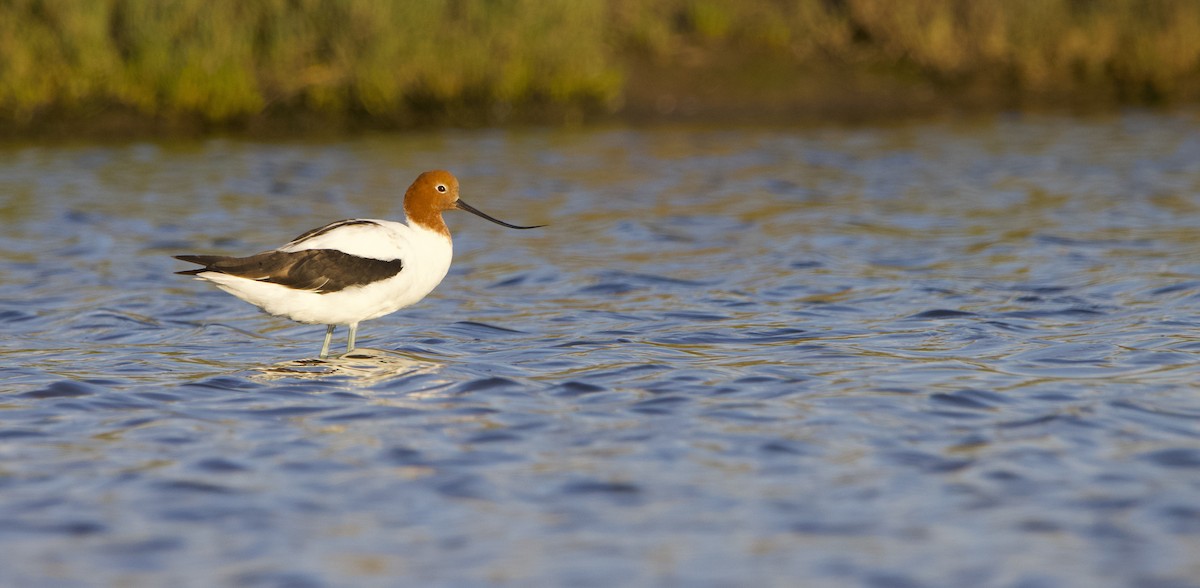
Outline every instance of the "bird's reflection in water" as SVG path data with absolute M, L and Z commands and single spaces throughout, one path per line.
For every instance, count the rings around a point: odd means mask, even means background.
M 361 384 L 372 384 L 401 377 L 435 373 L 442 367 L 441 363 L 395 351 L 367 348 L 357 348 L 351 352 L 339 356 L 322 359 L 291 360 L 260 368 L 253 378 L 262 381 L 269 381 L 283 379 L 324 379 L 335 376 L 349 378 Z

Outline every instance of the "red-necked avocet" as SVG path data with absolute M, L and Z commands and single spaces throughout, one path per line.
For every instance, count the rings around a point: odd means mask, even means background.
M 441 282 L 451 265 L 452 247 L 451 235 L 441 215 L 445 210 L 464 210 L 500 225 L 516 229 L 538 228 L 545 225 L 519 226 L 500 221 L 472 207 L 459 198 L 459 181 L 449 171 L 435 170 L 420 174 L 405 193 L 404 207 L 407 223 L 369 219 L 344 219 L 304 233 L 280 248 L 245 257 L 206 255 L 179 255 L 175 258 L 204 266 L 176 273 L 210 281 L 223 290 L 272 314 L 303 323 L 328 325 L 320 356 L 327 357 L 335 325 L 349 325 L 347 352 L 354 350 L 358 323 L 385 315 L 420 301 Z

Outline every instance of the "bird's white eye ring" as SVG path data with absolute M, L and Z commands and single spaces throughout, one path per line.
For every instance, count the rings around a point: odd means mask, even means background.
M 442 184 L 438 184 L 436 187 L 437 191 L 443 193 L 447 191 L 446 185 Z

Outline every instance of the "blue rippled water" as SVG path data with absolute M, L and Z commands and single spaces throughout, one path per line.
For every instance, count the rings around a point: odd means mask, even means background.
M 854 128 L 459 131 L 294 144 L 215 140 L 194 143 L 0 147 L 0 586 L 800 586 L 1200 587 L 1200 136 L 1194 115 L 1134 113 L 1108 120 L 1041 117 Z M 448 167 L 462 178 L 464 199 L 509 221 L 551 225 L 538 231 L 510 232 L 466 215 L 447 218 L 456 239 L 456 265 L 438 290 L 421 304 L 363 325 L 356 353 L 328 361 L 314 360 L 324 329 L 271 318 L 207 285 L 178 275 L 174 252 L 259 252 L 326 221 L 349 217 L 396 218 L 401 193 L 419 170 Z

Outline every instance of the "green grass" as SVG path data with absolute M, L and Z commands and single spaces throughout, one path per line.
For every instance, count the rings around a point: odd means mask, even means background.
M 0 0 L 0 127 L 34 126 L 58 118 L 82 120 L 114 113 L 152 121 L 188 120 L 235 126 L 254 119 L 297 114 L 336 121 L 365 120 L 403 127 L 455 113 L 481 113 L 483 119 L 506 110 L 613 111 L 646 92 L 631 91 L 631 84 L 670 84 L 670 76 L 647 75 L 643 72 L 716 71 L 736 63 L 772 64 L 763 70 L 788 73 L 798 85 L 815 72 L 847 72 L 890 80 L 891 85 L 918 84 L 951 94 L 964 87 L 985 87 L 996 94 L 1030 101 L 1082 94 L 1108 96 L 1115 103 L 1159 104 L 1195 100 L 1200 94 L 1200 2 L 1187 0 L 583 0 L 161 0 Z

